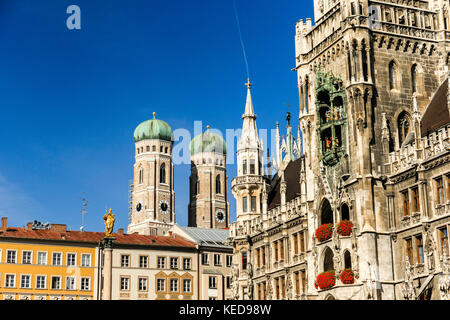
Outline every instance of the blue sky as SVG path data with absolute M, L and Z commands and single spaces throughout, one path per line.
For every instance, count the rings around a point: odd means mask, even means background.
M 0 125 L 0 216 L 8 216 L 9 225 L 22 226 L 33 220 L 54 223 L 65 223 L 73 230 L 79 229 L 81 222 L 81 198 L 84 192 L 89 201 L 85 224 L 88 231 L 100 231 L 104 229 L 102 218 L 106 206 L 112 207 L 117 218 L 116 227 L 126 228 L 128 221 L 128 182 L 132 177 L 134 158 L 133 131 L 139 123 L 150 118 L 154 111 L 174 129 L 183 128 L 193 131 L 194 121 L 201 121 L 223 131 L 241 127 L 246 95 L 245 81 L 247 77 L 234 14 L 232 0 L 158 0 L 39 0 L 1 0 L 0 5 L 0 106 L 1 110 Z M 252 95 L 259 128 L 272 129 L 278 119 L 284 131 L 286 110 L 298 117 L 298 99 L 296 75 L 291 69 L 295 66 L 294 41 L 296 21 L 313 16 L 312 1 L 284 0 L 236 0 L 253 83 Z M 176 219 L 179 224 L 187 225 L 189 165 L 178 165 L 175 169 Z M 81 8 L 81 30 L 68 30 L 66 26 L 66 8 L 73 3 Z M 236 172 L 235 165 L 228 165 L 229 185 Z M 235 218 L 235 201 L 230 192 L 231 220 Z

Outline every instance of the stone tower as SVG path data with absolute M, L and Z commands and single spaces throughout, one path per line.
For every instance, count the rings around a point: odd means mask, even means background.
M 135 156 L 133 189 L 132 196 L 132 213 L 131 222 L 128 227 L 128 233 L 136 233 L 148 235 L 165 235 L 170 227 L 175 224 L 174 202 L 175 198 L 173 182 L 173 165 L 172 158 L 173 136 L 172 130 L 166 122 L 155 118 L 157 114 L 153 113 L 153 119 L 144 122 L 139 125 L 134 132 L 135 148 L 136 152 Z
M 188 223 L 190 227 L 209 228 L 225 228 L 229 226 L 228 179 L 226 171 L 226 144 L 223 138 L 219 135 L 211 132 L 208 125 L 207 131 L 195 137 L 190 143 L 191 161 L 190 192 L 190 202 L 188 208 Z
M 267 209 L 262 206 L 267 203 L 267 193 L 264 191 L 268 189 L 267 180 L 263 167 L 263 144 L 258 135 L 256 120 L 257 117 L 254 111 L 251 94 L 251 87 L 252 85 L 249 79 L 247 85 L 247 97 L 244 114 L 242 116 L 243 122 L 242 133 L 237 145 L 237 177 L 232 180 L 232 191 L 237 203 L 236 209 L 237 211 L 237 221 L 246 220 L 256 216 L 261 216 Z

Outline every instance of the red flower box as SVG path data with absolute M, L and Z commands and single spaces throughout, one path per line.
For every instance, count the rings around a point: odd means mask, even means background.
M 324 224 L 317 228 L 317 229 L 315 232 L 315 236 L 318 241 L 321 242 L 325 241 L 331 238 L 332 236 L 333 224 Z
M 315 284 L 316 290 L 318 286 L 322 290 L 331 288 L 331 287 L 335 286 L 336 282 L 336 278 L 334 270 L 329 271 L 318 274 Z
M 350 269 L 344 269 L 344 270 L 340 272 L 340 279 L 343 284 L 353 284 L 355 280 L 353 270 L 349 268 Z
M 337 226 L 337 232 L 342 236 L 350 236 L 352 231 L 353 226 L 354 226 L 352 222 L 348 220 L 341 220 Z

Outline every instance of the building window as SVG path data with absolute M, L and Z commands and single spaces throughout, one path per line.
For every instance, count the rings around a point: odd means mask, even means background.
M 183 261 L 183 266 L 184 270 L 190 270 L 191 268 L 191 258 L 184 258 Z
M 139 292 L 140 291 L 147 291 L 148 289 L 148 282 L 147 278 L 139 278 L 138 283 Z
M 262 255 L 262 265 L 264 266 L 266 265 L 265 252 L 265 247 L 263 247 L 262 249 L 261 247 Z
M 448 238 L 448 232 L 446 227 L 445 227 L 438 230 L 439 236 L 440 247 L 441 255 L 443 255 L 444 249 L 445 247 L 447 251 L 447 256 L 449 251 Z
M 170 263 L 171 269 L 178 269 L 178 258 L 174 257 L 171 257 L 170 259 Z
M 242 164 L 243 168 L 243 175 L 246 175 L 247 173 L 247 161 L 245 158 L 243 161 L 243 166 Z
M 52 276 L 51 279 L 51 289 L 56 290 L 60 290 L 61 288 L 61 277 L 57 276 Z
M 251 211 L 254 212 L 256 211 L 256 198 L 255 196 L 251 196 Z
M 300 271 L 301 281 L 302 292 L 305 293 L 306 293 L 306 274 L 305 270 L 301 270 L 303 271 Z
M 128 255 L 121 255 L 121 267 L 129 267 L 129 262 L 130 256 Z
M 226 265 L 227 267 L 231 267 L 232 265 L 232 255 L 227 255 L 226 258 Z
M 66 290 L 74 290 L 76 289 L 75 282 L 75 277 L 66 277 Z
M 148 268 L 148 256 L 140 256 L 140 260 L 139 262 L 140 268 Z
M 21 278 L 21 288 L 31 288 L 31 276 L 29 275 L 22 275 Z
M 247 196 L 243 197 L 243 212 L 247 212 L 248 210 L 247 201 L 247 197 L 245 197 Z
M 216 266 L 220 266 L 222 265 L 221 256 L 220 254 L 214 254 L 214 265 Z
M 183 282 L 183 292 L 188 293 L 192 292 L 191 291 L 191 280 L 189 279 L 184 279 Z
M 352 267 L 351 259 L 351 255 L 349 251 L 346 250 L 344 254 L 344 265 L 346 269 L 348 269 Z
M 166 173 L 165 164 L 163 163 L 160 168 L 160 183 L 166 183 Z
M 7 250 L 7 263 L 14 264 L 16 263 L 17 253 L 17 251 L 13 250 Z
M 297 255 L 298 253 L 298 237 L 297 233 L 293 235 L 293 241 L 294 255 Z
M 409 239 L 405 239 L 406 247 L 406 253 L 409 260 L 410 264 L 414 264 L 413 249 L 412 244 L 412 240 L 410 237 Z
M 209 276 L 209 289 L 217 289 L 217 278 L 214 276 Z
M 439 204 L 444 204 L 444 192 L 443 183 L 443 179 L 444 178 L 440 177 L 436 179 L 435 178 L 436 192 L 436 203 Z
M 22 254 L 22 264 L 32 264 L 32 252 L 30 251 L 23 251 Z
M 403 112 L 399 115 L 398 120 L 398 131 L 399 143 L 399 147 L 401 147 L 407 136 L 410 130 L 410 123 L 408 114 L 405 112 Z
M 150 146 L 146 146 L 146 152 L 149 152 L 150 150 Z
M 305 252 L 305 242 L 304 233 L 303 231 L 299 233 L 300 248 L 300 252 Z
M 250 174 L 255 174 L 255 159 L 250 159 Z
M 165 269 L 165 257 L 158 257 L 158 269 Z
M 300 281 L 299 272 L 295 272 L 294 274 L 295 290 L 296 294 L 300 294 Z
M 216 178 L 216 194 L 221 194 L 221 182 L 220 175 L 217 175 Z
M 415 235 L 416 252 L 418 263 L 424 263 L 424 257 L 423 244 L 422 235 L 417 235 L 416 237 Z
M 16 275 L 11 274 L 7 274 L 5 280 L 5 287 L 8 288 L 15 288 L 16 284 Z
M 53 253 L 52 264 L 56 266 L 58 266 L 62 265 L 62 254 L 60 253 Z
M 418 92 L 417 79 L 417 66 L 418 65 L 414 64 L 411 69 L 411 73 L 412 89 L 413 93 L 414 93 Z
M 284 241 L 282 240 L 279 241 L 280 249 L 280 257 L 283 261 L 284 259 Z
M 407 190 L 400 193 L 402 194 L 403 210 L 403 215 L 405 216 L 409 216 L 410 214 L 409 197 L 408 191 Z
M 76 254 L 70 253 L 68 253 L 67 256 L 67 265 L 70 266 L 75 266 L 76 264 Z
M 277 241 L 276 240 L 273 244 L 274 250 L 274 260 L 277 261 L 279 260 L 278 247 Z
M 36 289 L 46 289 L 46 276 L 37 276 L 36 279 Z
M 168 151 L 168 147 L 165 147 L 165 152 L 167 155 Z
M 247 269 L 247 252 L 245 251 L 243 252 L 242 253 L 242 269 L 245 270 Z
M 258 247 L 255 251 L 255 255 L 256 265 L 258 269 L 260 266 L 260 250 Z
M 226 288 L 229 289 L 231 288 L 231 276 L 227 276 L 226 279 Z
M 121 277 L 120 279 L 121 287 L 120 285 L 121 290 L 128 291 L 129 289 L 129 281 L 130 281 L 129 277 Z
M 38 252 L 38 259 L 37 264 L 42 265 L 47 265 L 47 252 Z
M 81 285 L 80 289 L 84 291 L 89 291 L 90 289 L 90 278 L 84 277 L 82 277 L 81 280 Z
M 91 265 L 91 254 L 82 254 L 82 267 L 90 267 Z
M 144 172 L 143 168 L 140 168 L 139 173 L 139 184 L 143 184 Z
M 200 181 L 197 180 L 196 182 L 195 189 L 195 193 L 197 196 L 200 192 Z
M 420 204 L 418 188 L 416 187 L 411 189 L 412 201 L 412 209 L 414 213 L 416 212 L 420 212 Z
M 178 292 L 178 279 L 170 279 L 170 292 Z
M 157 279 L 157 292 L 164 292 L 165 290 L 165 279 Z

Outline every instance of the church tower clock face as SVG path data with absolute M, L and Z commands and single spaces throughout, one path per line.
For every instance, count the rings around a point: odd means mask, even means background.
M 223 223 L 225 220 L 225 215 L 223 211 L 221 210 L 217 210 L 215 216 L 216 214 L 216 221 L 219 223 Z
M 168 214 L 169 208 L 169 203 L 165 200 L 161 200 L 159 204 L 159 209 L 160 213 L 166 214 L 167 212 Z

